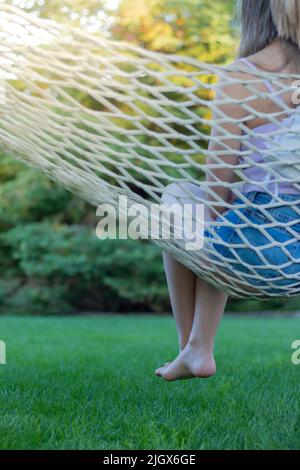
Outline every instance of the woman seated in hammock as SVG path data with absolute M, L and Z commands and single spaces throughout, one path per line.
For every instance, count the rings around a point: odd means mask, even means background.
M 232 167 L 241 162 L 241 121 L 250 130 L 247 142 L 252 145 L 252 156 L 248 151 L 247 162 L 252 158 L 253 165 L 244 170 L 245 182 L 240 192 L 249 200 L 249 205 L 241 209 L 222 207 L 212 204 L 221 200 L 236 206 L 244 201 L 231 192 L 229 184 L 213 185 L 214 195 L 204 194 L 209 203 L 211 220 L 228 220 L 228 225 L 219 225 L 215 230 L 218 239 L 225 243 L 213 243 L 215 253 L 230 261 L 235 261 L 234 270 L 247 274 L 247 265 L 254 268 L 258 276 L 247 277 L 248 281 L 253 287 L 262 286 L 264 277 L 266 286 L 270 286 L 270 279 L 274 289 L 287 288 L 296 280 L 300 284 L 300 185 L 288 183 L 273 183 L 272 176 L 256 163 L 264 161 L 264 151 L 267 134 L 276 130 L 276 123 L 267 120 L 267 116 L 274 116 L 283 123 L 288 119 L 288 110 L 296 107 L 291 90 L 282 92 L 282 88 L 269 81 L 257 81 L 252 96 L 249 87 L 242 84 L 229 84 L 220 77 L 217 96 L 228 98 L 221 104 L 216 104 L 213 121 L 223 116 L 232 119 L 232 123 L 212 127 L 212 138 L 209 147 L 210 155 L 214 153 L 230 166 L 211 170 L 207 176 L 207 184 L 218 181 L 228 183 L 234 182 L 235 173 Z M 167 380 L 198 377 L 209 377 L 215 374 L 216 366 L 213 351 L 217 327 L 225 308 L 228 296 L 196 275 L 168 254 L 163 253 L 164 262 L 172 309 L 177 328 L 179 344 L 179 354 L 175 360 L 157 369 L 155 374 Z M 232 65 L 239 65 L 240 71 L 226 69 L 230 77 L 250 81 L 256 78 L 252 71 L 294 74 L 300 74 L 300 2 L 296 0 L 240 0 L 242 35 L 238 59 Z M 166 203 L 175 203 L 181 198 L 186 201 L 187 192 L 175 183 L 166 188 L 162 200 Z M 187 182 L 189 192 L 201 197 L 202 189 Z M 259 225 L 269 223 L 277 220 L 277 226 L 268 228 L 268 232 L 259 229 Z M 246 246 L 238 251 L 233 246 L 242 241 L 241 234 L 247 241 Z M 287 87 L 291 87 L 293 81 L 280 78 Z M 276 283 L 279 271 L 287 276 Z M 214 157 L 209 157 L 207 164 L 216 163 Z M 246 99 L 249 106 L 247 111 L 242 104 Z M 222 157 L 220 151 L 225 148 L 228 152 Z M 272 205 L 273 198 L 282 204 Z M 245 216 L 249 222 L 249 227 L 245 226 Z M 258 97 L 259 93 L 265 94 L 264 98 Z M 238 228 L 244 222 L 244 228 Z M 258 248 L 265 245 L 265 249 Z

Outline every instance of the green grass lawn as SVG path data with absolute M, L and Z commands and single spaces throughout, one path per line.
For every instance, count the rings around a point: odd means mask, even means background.
M 86 317 L 64 318 L 0 317 L 0 338 L 7 343 L 7 366 L 0 366 L 1 387 L 0 392 L 0 449 L 252 449 L 300 449 L 300 367 L 291 363 L 291 343 L 300 337 L 300 318 L 241 318 L 225 317 L 218 335 L 216 349 L 218 372 L 212 379 L 183 381 L 168 383 L 156 377 L 153 372 L 161 363 L 173 357 L 177 351 L 174 326 L 171 318 L 147 316 L 92 316 Z

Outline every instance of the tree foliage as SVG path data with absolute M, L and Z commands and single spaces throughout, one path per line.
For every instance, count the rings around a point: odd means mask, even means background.
M 42 17 L 91 29 L 95 32 L 107 32 L 115 39 L 128 41 L 156 51 L 185 54 L 203 61 L 219 63 L 229 60 L 234 56 L 236 48 L 236 29 L 234 19 L 234 8 L 235 0 L 215 0 L 212 4 L 211 0 L 63 0 L 45 0 L 41 2 L 37 0 L 5 0 L 9 3 L 18 4 L 25 10 L 36 14 Z
M 234 0 L 213 2 L 206 0 L 122 0 L 118 9 L 116 22 L 112 25 L 112 33 L 114 37 L 137 43 L 142 46 L 157 51 L 183 54 L 204 61 L 217 63 L 227 61 L 233 57 L 236 47 L 235 31 L 233 19 Z

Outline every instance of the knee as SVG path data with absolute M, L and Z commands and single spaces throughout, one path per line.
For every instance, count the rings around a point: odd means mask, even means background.
M 168 204 L 176 202 L 179 195 L 182 190 L 181 186 L 177 183 L 172 183 L 168 185 L 164 188 L 164 189 L 161 196 L 161 201 L 162 203 L 166 203 Z

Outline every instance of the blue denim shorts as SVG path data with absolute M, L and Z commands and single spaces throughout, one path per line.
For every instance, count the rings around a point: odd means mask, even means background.
M 209 231 L 205 231 L 205 235 L 209 238 L 214 249 L 218 259 L 226 258 L 230 266 L 230 273 L 239 272 L 239 278 L 243 278 L 250 284 L 257 287 L 262 286 L 266 292 L 284 294 L 291 289 L 300 287 L 300 194 L 279 194 L 280 204 L 272 204 L 272 197 L 268 193 L 253 191 L 244 195 L 249 201 L 249 206 L 238 197 L 233 204 L 236 208 L 229 209 L 216 219 L 216 225 L 212 226 Z M 271 224 L 276 221 L 276 226 L 268 227 L 264 224 Z

